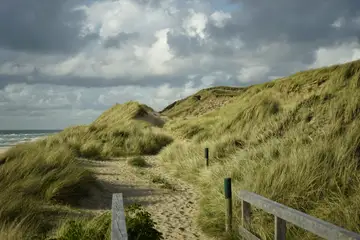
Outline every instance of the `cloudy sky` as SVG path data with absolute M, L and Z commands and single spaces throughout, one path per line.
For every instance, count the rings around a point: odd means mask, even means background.
M 301 70 L 359 59 L 360 55 L 359 35 L 360 31 L 360 0 L 354 0 L 148 0 L 1 0 L 0 9 L 0 129 L 59 129 L 69 125 L 89 123 L 106 109 L 114 104 L 136 99 L 159 110 L 175 100 L 191 94 L 203 88 L 218 85 L 244 86 L 267 81 Z

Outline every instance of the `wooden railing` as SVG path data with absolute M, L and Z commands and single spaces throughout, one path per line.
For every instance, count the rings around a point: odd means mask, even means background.
M 291 223 L 316 235 L 323 238 L 333 240 L 356 240 L 354 239 L 360 240 L 360 235 L 319 219 L 283 205 L 251 192 L 241 190 L 238 196 L 242 202 L 242 224 L 239 228 L 240 235 L 249 240 L 258 240 L 259 238 L 246 229 L 251 225 L 251 205 L 263 210 L 270 214 L 274 215 L 275 224 L 274 227 L 274 239 L 278 240 L 282 240 L 286 239 L 286 222 Z
M 112 195 L 112 217 L 111 236 L 111 240 L 128 240 L 127 230 L 126 227 L 125 214 L 124 210 L 123 197 L 122 193 L 116 193 Z

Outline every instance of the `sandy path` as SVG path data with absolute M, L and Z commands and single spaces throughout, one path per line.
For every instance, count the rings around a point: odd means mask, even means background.
M 157 223 L 156 228 L 163 233 L 164 239 L 212 239 L 202 234 L 200 229 L 196 225 L 196 217 L 198 209 L 198 194 L 193 187 L 186 183 L 177 179 L 173 179 L 163 174 L 165 171 L 157 163 L 155 157 L 145 157 L 150 166 L 146 168 L 139 168 L 131 166 L 126 162 L 126 159 L 120 159 L 116 161 L 106 161 L 102 162 L 96 161 L 86 161 L 86 164 L 95 170 L 98 180 L 106 191 L 100 193 L 98 190 L 94 190 L 92 197 L 86 200 L 83 204 L 84 207 L 96 211 L 102 211 L 106 209 L 111 209 L 111 199 L 112 193 L 123 192 L 125 204 L 136 202 L 140 203 L 151 213 L 153 220 Z M 153 183 L 154 176 L 165 179 L 157 183 Z

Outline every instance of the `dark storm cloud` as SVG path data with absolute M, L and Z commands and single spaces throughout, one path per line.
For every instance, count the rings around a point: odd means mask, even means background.
M 354 0 L 337 0 L 319 1 L 305 0 L 301 1 L 277 0 L 273 1 L 257 0 L 238 0 L 241 4 L 241 8 L 235 16 L 234 21 L 227 29 L 227 35 L 237 33 L 242 33 L 240 37 L 248 43 L 258 43 L 264 41 L 275 41 L 284 38 L 290 42 L 295 43 L 302 43 L 309 42 L 319 44 L 330 44 L 337 40 L 352 36 L 359 36 L 359 27 L 350 22 L 360 14 L 360 1 Z M 331 24 L 335 22 L 339 17 L 343 17 L 347 23 L 341 28 L 335 31 Z M 238 25 L 237 31 L 235 31 Z
M 201 45 L 198 39 L 174 33 L 169 33 L 169 40 L 168 42 L 177 54 L 188 56 L 200 52 L 213 54 L 215 56 L 236 56 L 236 51 L 231 45 L 225 46 L 223 42 L 233 38 L 239 38 L 244 44 L 246 51 L 255 53 L 258 47 L 274 42 L 285 42 L 292 46 L 291 53 L 282 60 L 290 60 L 296 58 L 302 62 L 312 63 L 314 59 L 314 51 L 321 46 L 322 47 L 330 46 L 338 42 L 345 41 L 351 38 L 359 40 L 360 34 L 360 27 L 359 23 L 355 23 L 354 19 L 360 17 L 360 1 L 356 0 L 349 0 L 341 1 L 337 0 L 321 1 L 315 1 L 309 0 L 301 1 L 277 0 L 273 1 L 263 0 L 239 0 L 231 2 L 239 2 L 240 8 L 232 13 L 232 18 L 222 27 L 217 27 L 212 21 L 208 21 L 205 32 L 213 41 L 210 48 L 206 45 Z M 336 29 L 332 25 L 338 18 L 344 18 L 344 25 Z
M 176 57 L 188 57 L 194 63 L 178 73 L 160 76 L 156 75 L 146 76 L 135 79 L 131 74 L 127 76 L 110 78 L 100 77 L 80 77 L 71 75 L 49 76 L 41 73 L 41 66 L 30 74 L 0 75 L 0 89 L 11 83 L 46 83 L 70 86 L 104 87 L 134 85 L 139 86 L 156 86 L 169 82 L 174 87 L 183 85 L 188 80 L 187 75 L 194 73 L 201 75 L 207 75 L 213 71 L 221 71 L 233 75 L 227 84 L 238 83 L 235 79 L 237 73 L 241 68 L 258 64 L 268 66 L 271 76 L 286 75 L 293 71 L 309 65 L 314 62 L 315 52 L 319 47 L 330 46 L 338 42 L 343 42 L 351 38 L 359 39 L 360 26 L 352 20 L 360 16 L 360 1 L 356 0 L 301 1 L 291 0 L 233 0 L 239 4 L 240 8 L 232 12 L 232 18 L 227 20 L 224 27 L 218 27 L 209 19 L 205 29 L 205 40 L 180 34 L 181 24 L 174 27 L 174 31 L 169 31 L 167 41 Z M 80 49 L 87 46 L 86 41 L 96 40 L 99 36 L 95 33 L 89 35 L 84 39 L 80 37 L 80 31 L 84 16 L 82 11 L 70 11 L 81 1 L 49 0 L 3 0 L 0 6 L 0 47 L 15 50 L 7 54 L 10 56 L 0 55 L 0 62 L 11 62 L 18 63 L 22 61 L 32 63 L 31 57 L 37 56 L 29 54 L 25 59 L 21 54 L 31 52 L 55 54 L 71 53 L 72 55 Z M 140 33 L 120 33 L 116 36 L 105 39 L 102 44 L 106 48 L 121 48 L 121 44 L 130 40 L 139 39 L 144 35 Z M 258 49 L 275 42 L 282 43 L 289 48 L 263 51 Z M 162 0 L 134 0 L 134 1 L 154 8 L 161 6 Z M 237 50 L 233 45 L 224 43 L 233 39 L 240 39 L 244 46 Z M 214 59 L 199 66 L 197 57 L 202 55 Z M 344 18 L 344 25 L 336 29 L 331 25 L 340 17 Z M 101 55 L 99 55 L 99 67 L 101 63 Z M 258 81 L 269 80 L 265 77 Z
M 0 6 L 0 48 L 10 49 L 31 52 L 40 52 L 44 53 L 55 52 L 61 53 L 77 51 L 85 42 L 92 39 L 97 36 L 87 36 L 85 39 L 79 36 L 83 15 L 81 11 L 71 11 L 75 6 L 82 2 L 78 0 L 49 0 L 2 0 Z

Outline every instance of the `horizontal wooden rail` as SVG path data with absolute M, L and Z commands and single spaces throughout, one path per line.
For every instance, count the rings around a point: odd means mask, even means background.
M 286 222 L 291 223 L 301 228 L 313 233 L 322 238 L 333 240 L 360 240 L 360 235 L 317 218 L 311 216 L 276 202 L 254 193 L 243 190 L 241 190 L 238 196 L 242 202 L 242 225 L 239 229 L 240 234 L 246 239 L 253 240 L 260 239 L 247 230 L 251 223 L 251 205 L 252 205 L 269 213 L 274 215 L 275 219 L 274 234 L 276 240 L 282 240 L 286 238 Z
M 125 217 L 123 199 L 122 193 L 117 193 L 112 195 L 112 219 L 111 236 L 111 240 L 128 240 Z

